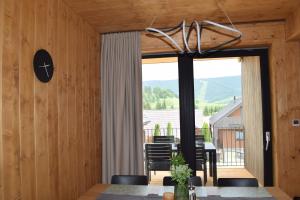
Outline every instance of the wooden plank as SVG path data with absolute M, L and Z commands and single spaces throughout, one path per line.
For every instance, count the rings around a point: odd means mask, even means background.
M 34 80 L 34 127 L 36 146 L 35 144 L 36 156 L 36 199 L 50 199 L 49 165 L 49 161 L 48 132 L 48 84 L 43 83 L 36 78 Z M 47 14 L 48 0 L 42 0 L 40 1 L 36 1 L 36 8 L 37 12 L 36 15 L 35 38 L 35 49 L 43 49 L 47 48 L 47 20 L 48 16 Z
M 68 20 L 68 30 L 67 43 L 68 47 L 67 52 L 68 52 L 67 56 L 68 62 L 67 66 L 68 66 L 67 90 L 68 99 L 67 103 L 68 107 L 68 122 L 67 120 L 68 125 L 69 149 L 68 151 L 69 155 L 69 166 L 73 166 L 69 170 L 70 180 L 69 185 L 71 192 L 70 199 L 74 199 L 78 196 L 78 192 L 76 180 L 77 172 L 76 165 L 77 167 L 77 157 L 75 156 L 76 150 L 75 148 L 77 143 L 75 123 L 76 121 L 76 104 L 75 91 L 76 69 L 76 65 L 75 61 L 76 61 L 75 55 L 76 49 L 74 48 L 74 44 L 76 41 L 75 35 L 76 29 L 76 25 L 71 11 L 69 11 Z
M 3 164 L 3 144 L 2 140 L 3 136 L 2 119 L 2 81 L 0 81 L 0 122 L 0 200 L 2 200 L 4 199 L 3 194 L 3 169 L 4 171 Z M 3 3 L 6 1 L 0 1 L 0 74 L 1 80 L 3 75 L 2 73 L 3 49 L 3 43 L 4 25 L 4 8 L 5 4 Z
M 20 129 L 21 167 L 20 165 L 21 173 L 21 193 L 22 199 L 27 200 L 34 200 L 36 196 L 36 187 L 35 148 L 34 121 L 34 89 L 33 91 L 35 77 L 32 71 L 32 60 L 35 50 L 34 46 L 35 34 L 33 30 L 35 30 L 35 1 L 31 0 L 25 0 L 22 2 L 21 15 L 21 27 L 22 37 L 20 59 L 20 105 Z
M 297 7 L 294 12 L 293 11 L 287 19 L 286 24 L 286 28 L 287 36 L 286 36 L 288 41 L 299 41 L 300 39 L 300 7 Z
M 76 127 L 78 140 L 77 153 L 77 157 L 79 162 L 78 165 L 78 178 L 77 180 L 79 184 L 78 183 L 79 194 L 83 194 L 85 190 L 85 181 L 84 154 L 83 150 L 84 146 L 84 137 L 83 120 L 84 122 L 83 115 L 83 83 L 82 79 L 83 75 L 82 71 L 83 71 L 84 56 L 83 43 L 84 45 L 83 35 L 83 31 L 79 31 L 78 35 L 77 40 L 78 41 L 76 50 L 77 52 L 77 57 L 76 74 L 77 72 L 76 81 L 77 85 L 76 90 L 76 110 L 77 114 L 76 123 Z M 83 24 L 81 20 L 78 26 L 79 30 L 83 30 Z
M 87 56 L 82 59 L 84 59 L 83 74 L 83 80 L 82 78 L 83 84 L 83 124 L 84 136 L 83 145 L 84 159 L 85 185 L 85 189 L 87 189 L 91 187 L 90 180 L 91 180 L 89 166 L 89 139 L 89 124 L 88 105 L 88 94 L 89 94 L 87 89 L 88 87 L 88 70 L 89 64 L 88 66 L 89 57 Z M 88 37 L 88 33 L 86 32 L 85 31 L 84 36 L 85 43 L 83 44 L 83 48 L 85 52 L 88 52 L 89 50 Z M 85 27 L 86 29 L 86 24 Z
M 59 159 L 58 163 L 59 171 L 59 199 L 63 199 L 67 200 L 70 199 L 69 174 L 69 168 L 70 170 L 69 161 L 68 147 L 67 116 L 68 111 L 67 102 L 67 80 L 68 76 L 67 71 L 67 61 L 66 57 L 67 47 L 67 16 L 68 16 L 66 8 L 63 2 L 59 1 L 58 26 L 58 44 L 59 44 L 57 53 L 57 69 L 58 89 L 57 93 L 58 97 L 58 151 Z
M 245 133 L 245 167 L 252 175 L 256 177 L 261 185 L 264 185 L 264 174 L 263 151 L 263 123 L 262 114 L 261 87 L 260 66 L 260 62 L 259 57 L 243 57 L 242 60 L 242 86 L 243 108 L 243 121 Z
M 3 31 L 3 51 L 2 72 L 2 117 L 3 115 L 2 124 L 2 131 L 3 165 L 3 199 L 21 199 L 21 187 L 20 183 L 21 179 L 20 174 L 20 146 L 19 123 L 19 60 L 20 38 L 20 5 L 18 1 L 12 0 L 5 1 L 4 16 L 4 25 L 5 29 Z
M 53 76 L 51 80 L 48 84 L 48 128 L 48 136 L 49 158 L 49 175 L 50 199 L 59 199 L 59 189 L 58 156 L 58 102 L 57 87 L 58 77 L 57 70 L 58 66 L 57 53 L 59 45 L 57 40 L 58 10 L 58 0 L 49 1 L 48 9 L 47 14 L 48 12 L 47 27 L 47 49 L 51 54 L 53 59 L 54 65 L 54 72 Z
M 97 48 L 96 52 L 98 52 L 97 54 L 96 75 L 96 96 L 95 94 L 96 102 L 96 113 L 95 111 L 96 119 L 96 126 L 97 142 L 96 146 L 97 154 L 97 167 L 96 169 L 98 173 L 97 174 L 98 180 L 97 178 L 97 183 L 101 183 L 102 179 L 102 138 L 101 119 L 101 94 L 100 92 L 101 88 L 100 62 L 101 49 L 101 45 L 100 43 L 101 39 L 99 35 L 97 41 Z
M 239 22 L 251 22 L 277 20 L 283 20 L 299 5 L 299 1 L 295 0 L 277 0 L 279 1 L 267 0 L 262 1 L 256 0 L 249 1 L 231 0 L 213 1 L 199 0 L 196 2 L 189 0 L 165 1 L 167 0 L 157 1 L 133 1 L 135 0 L 119 1 L 115 0 L 108 3 L 105 1 L 98 1 L 88 0 L 84 1 L 76 0 L 66 0 L 69 6 L 73 9 L 97 29 L 97 31 L 102 33 L 138 30 L 143 30 L 153 23 L 152 27 L 163 28 L 173 27 L 179 24 L 185 18 L 187 21 L 208 19 L 213 21 L 229 23 L 222 10 L 223 8 L 229 15 L 231 20 L 236 23 Z M 112 17 L 110 16 L 118 16 L 118 18 Z

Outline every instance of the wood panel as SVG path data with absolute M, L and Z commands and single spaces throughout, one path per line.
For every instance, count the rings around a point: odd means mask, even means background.
M 4 1 L 0 1 L 0 77 L 2 77 L 2 68 L 3 44 L 4 26 Z M 3 194 L 3 145 L 2 140 L 3 136 L 2 126 L 2 115 L 0 115 L 0 200 L 2 200 L 4 199 Z M 0 81 L 0 97 L 2 97 L 2 81 Z M 0 113 L 2 113 L 2 98 L 0 98 Z
M 300 171 L 295 169 L 300 169 L 300 150 L 299 145 L 300 141 L 299 128 L 290 126 L 292 118 L 299 118 L 300 103 L 299 99 L 300 89 L 300 42 L 286 42 L 286 26 L 285 22 L 269 22 L 265 23 L 254 23 L 237 25 L 238 29 L 243 32 L 243 39 L 233 47 L 269 47 L 270 51 L 269 50 L 271 93 L 272 127 L 273 133 L 273 147 L 274 169 L 274 176 L 275 184 L 291 196 L 300 196 L 300 178 Z M 142 49 L 143 53 L 173 52 L 174 48 L 170 46 L 164 41 L 147 35 L 143 32 L 142 37 Z M 225 37 L 212 32 L 203 37 L 203 48 L 207 48 L 213 45 L 224 41 Z M 180 37 L 180 35 L 175 37 Z
M 286 30 L 287 34 L 287 39 L 292 41 L 293 40 L 300 40 L 300 7 L 299 7 L 292 13 L 291 13 L 287 19 L 287 26 Z
M 266 0 L 262 1 L 258 0 L 247 1 L 237 0 L 218 0 L 212 1 L 200 0 L 196 1 L 188 0 L 178 0 L 174 1 L 162 0 L 143 1 L 131 0 L 122 1 L 114 0 L 109 1 L 81 0 L 66 0 L 67 4 L 97 29 L 100 33 L 109 32 L 113 32 L 133 30 L 142 30 L 151 25 L 154 19 L 153 27 L 171 27 L 176 25 L 185 18 L 187 21 L 208 19 L 220 22 L 228 22 L 222 10 L 226 10 L 232 21 L 237 22 L 248 22 L 272 20 L 280 20 L 285 19 L 290 12 L 296 7 L 299 6 L 299 1 L 295 0 Z
M 2 0 L 0 4 L 0 72 L 1 79 L 0 86 L 0 194 L 0 200 L 20 199 L 24 200 L 53 199 L 59 199 L 63 200 L 76 199 L 90 187 L 99 182 L 101 175 L 100 159 L 101 152 L 100 147 L 100 103 L 99 54 L 100 46 L 98 33 L 88 24 L 60 0 Z M 36 79 L 33 70 L 32 62 L 35 51 L 41 48 L 47 49 L 52 56 L 55 70 L 52 80 L 45 84 Z
M 260 66 L 260 62 L 259 57 L 243 57 L 242 60 L 242 86 L 243 108 L 243 121 L 245 133 L 245 167 L 252 175 L 256 177 L 261 185 L 264 185 L 264 175 L 263 144 L 263 127 L 262 108 L 261 85 Z

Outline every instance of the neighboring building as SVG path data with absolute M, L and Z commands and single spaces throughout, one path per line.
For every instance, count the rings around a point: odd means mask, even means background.
M 166 135 L 167 133 L 167 123 L 171 123 L 173 131 L 173 135 L 178 139 L 180 138 L 180 119 L 179 121 L 180 115 L 179 110 L 144 110 L 143 113 L 144 128 L 145 140 L 146 142 L 150 142 L 152 141 L 152 137 L 154 132 L 155 124 L 159 124 L 160 126 L 161 131 L 161 135 Z M 196 130 L 202 127 L 202 126 L 205 121 L 208 122 L 208 117 L 203 116 L 203 114 L 201 110 L 195 110 L 195 124 Z
M 218 149 L 227 149 L 229 148 L 240 149 L 244 147 L 244 134 L 242 120 L 242 100 L 240 97 L 239 99 L 235 99 L 217 113 L 210 117 L 209 122 L 211 128 L 213 133 L 213 139 L 214 143 Z

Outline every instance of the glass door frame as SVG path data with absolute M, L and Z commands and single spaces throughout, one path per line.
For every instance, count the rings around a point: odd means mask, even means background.
M 273 169 L 272 136 L 272 126 L 270 86 L 269 57 L 268 48 L 264 47 L 262 48 L 253 48 L 233 49 L 219 50 L 206 55 L 194 54 L 181 54 L 169 53 L 149 54 L 145 54 L 141 57 L 144 59 L 151 58 L 174 57 L 178 56 L 179 91 L 180 113 L 180 133 L 182 149 L 183 154 L 189 166 L 193 171 L 193 175 L 196 175 L 195 148 L 195 134 L 194 91 L 193 61 L 194 57 L 198 59 L 205 58 L 218 58 L 235 57 L 258 56 L 260 57 L 261 86 L 262 92 L 262 104 L 263 126 L 263 134 L 264 156 L 264 186 L 273 186 Z M 266 148 L 266 143 L 267 145 L 266 136 L 267 132 L 270 133 L 270 141 L 267 151 Z

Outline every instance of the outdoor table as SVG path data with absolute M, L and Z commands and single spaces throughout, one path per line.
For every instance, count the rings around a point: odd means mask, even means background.
M 205 153 L 208 153 L 209 157 L 208 159 L 209 163 L 209 173 L 210 177 L 213 177 L 213 185 L 216 186 L 217 186 L 217 163 L 216 152 L 216 148 L 213 143 L 209 142 L 204 142 L 204 149 Z M 173 152 L 177 152 L 177 144 L 175 143 L 167 143 L 172 145 L 172 150 Z M 147 143 L 150 144 L 157 144 L 155 143 Z M 197 144 L 196 145 L 197 147 Z

